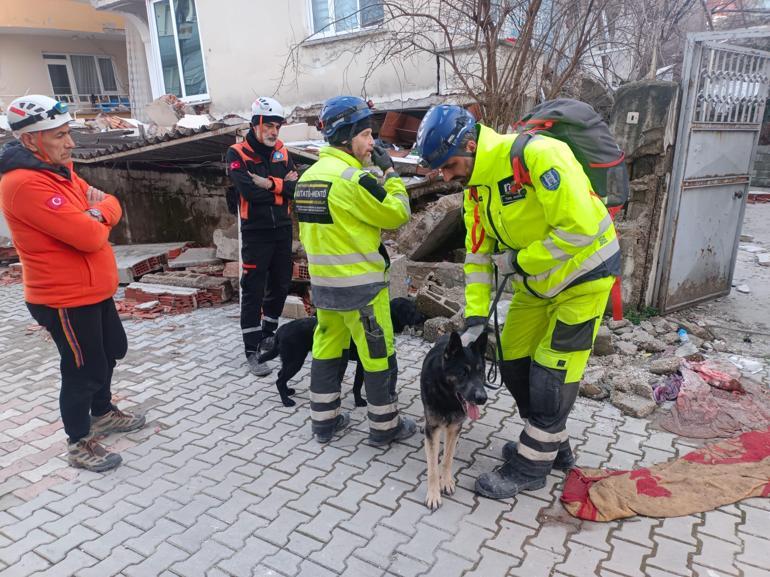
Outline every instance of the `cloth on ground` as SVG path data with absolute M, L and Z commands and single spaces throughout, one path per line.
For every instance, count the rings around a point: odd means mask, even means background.
M 639 515 L 651 517 L 676 517 L 707 511 L 751 497 L 770 497 L 770 428 L 744 433 L 738 437 L 705 446 L 678 459 L 650 467 L 626 471 L 616 471 L 601 469 L 573 469 L 568 473 L 561 500 L 569 514 L 582 519 L 603 522 Z
M 678 397 L 683 380 L 683 377 L 678 373 L 676 374 L 668 375 L 663 382 L 656 386 L 653 391 L 654 400 L 659 404 L 665 401 L 673 401 Z
M 747 378 L 742 379 L 743 394 L 710 386 L 699 373 L 689 368 L 682 367 L 681 372 L 683 380 L 675 405 L 669 413 L 664 413 L 657 419 L 660 426 L 673 433 L 686 437 L 707 439 L 732 437 L 742 432 L 761 429 L 770 423 L 770 391 L 762 384 Z M 715 379 L 713 371 L 709 378 Z

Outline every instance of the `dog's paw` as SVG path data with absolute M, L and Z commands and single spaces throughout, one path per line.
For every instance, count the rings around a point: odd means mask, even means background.
M 442 493 L 448 495 L 453 495 L 455 492 L 456 484 L 454 478 L 450 476 L 446 478 L 441 478 L 440 483 L 440 488 Z
M 282 397 L 282 402 L 285 407 L 292 407 L 296 405 L 296 402 L 287 396 L 288 397 Z
M 430 491 L 429 489 L 425 502 L 426 507 L 427 507 L 433 511 L 437 510 L 442 504 L 441 495 L 439 491 Z
M 288 396 L 292 396 L 296 394 L 296 389 L 292 388 L 287 388 L 287 394 Z
M 357 399 L 355 399 L 355 406 L 358 407 L 365 407 L 367 406 L 367 402 L 365 399 L 361 398 Z

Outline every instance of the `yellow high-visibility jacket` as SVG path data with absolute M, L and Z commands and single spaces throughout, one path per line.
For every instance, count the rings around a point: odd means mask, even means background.
M 477 125 L 478 137 L 474 168 L 464 195 L 464 216 L 466 228 L 465 290 L 466 298 L 466 317 L 470 325 L 488 315 L 493 284 L 493 268 L 491 256 L 496 251 L 515 250 L 517 273 L 512 276 L 514 288 L 541 298 L 551 298 L 570 286 L 620 273 L 620 252 L 614 225 L 602 200 L 592 191 L 590 181 L 567 144 L 541 134 L 533 137 L 524 149 L 524 158 L 532 183 L 516 190 L 510 153 L 516 134 L 502 135 L 483 125 Z
M 302 175 L 295 190 L 294 203 L 300 230 L 300 239 L 307 254 L 314 303 L 318 308 L 334 310 L 354 310 L 365 306 L 388 283 L 387 272 L 390 263 L 387 253 L 381 242 L 381 229 L 397 229 L 409 220 L 411 213 L 407 191 L 401 179 L 395 173 L 381 186 L 371 174 L 361 170 L 361 164 L 356 158 L 337 148 L 328 146 L 321 149 L 318 161 Z

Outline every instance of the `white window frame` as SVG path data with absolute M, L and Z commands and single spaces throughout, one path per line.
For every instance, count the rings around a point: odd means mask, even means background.
M 80 94 L 72 66 L 71 61 L 71 56 L 93 57 L 95 65 L 102 95 L 113 96 L 125 94 L 124 90 L 116 69 L 112 55 L 60 52 L 43 52 L 42 55 L 49 81 L 53 90 L 53 86 L 48 68 L 48 64 L 54 64 L 65 65 L 67 69 L 72 96 Z M 111 91 L 105 90 L 100 67 L 98 61 L 100 59 L 109 59 L 113 68 L 113 73 L 116 83 L 116 90 Z M 49 58 L 52 56 L 64 56 L 64 59 L 56 58 Z
M 382 26 L 381 22 L 366 26 L 360 26 L 360 0 L 357 0 L 358 4 L 358 11 L 356 14 L 359 22 L 359 26 L 350 30 L 345 30 L 337 31 L 332 28 L 316 32 L 313 13 L 313 0 L 306 0 L 307 14 L 307 18 L 310 35 L 314 38 L 340 37 L 360 33 L 363 31 L 369 31 L 376 30 Z M 334 12 L 334 0 L 327 0 L 330 18 L 330 23 L 336 22 L 337 18 Z
M 168 1 L 172 10 L 172 24 L 175 41 L 174 43 L 180 79 L 180 87 L 183 96 L 179 99 L 188 104 L 198 104 L 210 102 L 210 86 L 206 67 L 205 50 L 203 44 L 202 26 L 199 19 L 198 24 L 198 30 L 204 78 L 206 85 L 207 92 L 203 94 L 188 96 L 185 91 L 185 85 L 179 43 L 175 14 L 175 4 L 177 0 L 146 0 L 146 6 L 152 51 L 150 58 L 152 62 L 150 69 L 153 97 L 157 98 L 166 93 L 158 36 L 154 5 L 158 3 Z M 196 0 L 190 0 L 195 3 L 196 13 L 199 16 Z

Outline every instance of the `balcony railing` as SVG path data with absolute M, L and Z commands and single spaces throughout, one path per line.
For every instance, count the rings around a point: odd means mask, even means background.
M 129 95 L 125 94 L 55 94 L 53 97 L 60 101 L 67 103 L 71 111 L 76 112 L 107 112 L 130 111 L 130 104 Z

